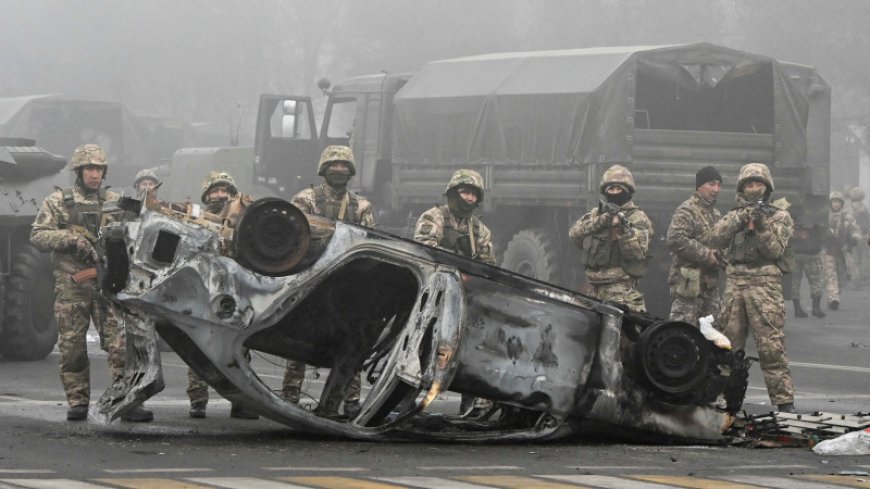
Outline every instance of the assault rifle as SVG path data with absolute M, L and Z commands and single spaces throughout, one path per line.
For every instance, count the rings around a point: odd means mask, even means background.
M 617 217 L 619 220 L 620 226 L 619 230 L 624 234 L 631 235 L 633 231 L 624 212 L 620 211 L 620 207 L 613 203 L 608 202 L 603 199 L 599 199 L 599 213 L 601 214 L 608 215 L 612 222 L 613 217 Z
M 756 220 L 764 215 L 771 215 L 775 213 L 777 209 L 764 200 L 760 200 L 751 202 L 746 205 L 751 210 L 752 216 L 748 224 L 747 229 L 750 231 L 755 231 L 756 227 Z

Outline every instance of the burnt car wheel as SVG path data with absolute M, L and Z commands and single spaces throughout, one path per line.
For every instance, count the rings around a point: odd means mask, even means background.
M 57 341 L 58 333 L 54 310 L 54 279 L 51 262 L 46 254 L 41 253 L 30 244 L 26 244 L 14 257 L 11 271 L 7 284 L 5 297 L 6 309 L 3 321 L 3 335 L 0 339 L 0 355 L 9 360 L 22 361 L 41 360 L 49 354 Z
M 652 387 L 667 395 L 676 396 L 691 392 L 706 378 L 710 359 L 709 345 L 697 328 L 687 323 L 679 322 L 660 322 L 649 327 L 641 335 L 638 341 L 640 363 L 644 377 Z
M 234 243 L 236 259 L 244 266 L 255 272 L 270 276 L 281 276 L 290 274 L 295 266 L 303 259 L 308 249 L 310 236 L 308 221 L 300 210 L 283 199 L 268 197 L 256 201 L 247 208 L 235 232 Z

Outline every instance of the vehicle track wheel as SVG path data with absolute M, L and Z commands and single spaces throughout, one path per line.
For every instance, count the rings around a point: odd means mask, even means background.
M 551 283 L 558 283 L 561 278 L 558 249 L 544 229 L 526 229 L 517 232 L 508 243 L 501 262 L 501 267 L 532 278 Z
M 54 278 L 51 263 L 47 254 L 41 253 L 28 243 L 21 247 L 14 257 L 9 278 L 6 285 L 5 302 L 6 308 L 3 320 L 3 335 L 0 339 L 0 355 L 9 360 L 22 361 L 41 360 L 49 354 L 57 341 L 58 335 L 56 320 L 54 316 Z

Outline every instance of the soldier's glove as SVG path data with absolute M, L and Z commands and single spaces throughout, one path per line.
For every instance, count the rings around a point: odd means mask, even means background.
M 606 227 L 610 227 L 612 223 L 613 217 L 611 214 L 603 213 L 598 216 L 597 221 L 598 226 L 602 228 Z
M 711 268 L 721 267 L 721 265 L 718 254 L 715 250 L 708 250 L 708 255 L 706 260 L 706 264 Z
M 84 262 L 95 263 L 97 258 L 97 253 L 92 243 L 87 239 L 82 236 L 77 236 L 75 243 L 76 257 Z

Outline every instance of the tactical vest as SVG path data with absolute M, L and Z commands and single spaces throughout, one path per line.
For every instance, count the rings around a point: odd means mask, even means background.
M 794 268 L 794 250 L 788 246 L 782 256 L 778 259 L 774 260 L 763 256 L 759 249 L 757 232 L 744 229 L 734 235 L 730 241 L 727 253 L 729 262 L 735 265 L 743 264 L 758 267 L 769 265 L 777 265 L 783 273 L 790 273 Z
M 338 217 L 341 209 L 343 198 L 339 200 L 328 198 L 326 191 L 322 186 L 314 187 L 316 209 L 320 210 L 322 217 L 330 219 L 334 221 L 339 220 Z M 348 202 L 343 219 L 340 219 L 344 222 L 355 224 L 359 224 L 357 217 L 357 210 L 359 206 L 359 201 L 356 195 L 347 190 L 345 194 L 348 198 Z
M 477 244 L 476 240 L 480 237 L 480 221 L 474 214 L 470 218 L 470 223 L 475 242 L 472 245 L 472 238 L 470 234 L 453 227 L 449 208 L 446 204 L 438 207 L 439 211 L 441 212 L 444 224 L 443 233 L 443 237 L 438 246 L 468 258 L 475 258 L 477 250 Z
M 69 224 L 83 227 L 94 236 L 97 236 L 101 225 L 102 205 L 107 199 L 107 194 L 105 188 L 99 188 L 97 192 L 98 202 L 81 203 L 75 201 L 75 193 L 73 188 L 64 188 L 62 191 L 64 206 L 68 212 L 70 221 Z
M 643 260 L 629 260 L 622 257 L 618 242 L 611 237 L 612 228 L 606 227 L 584 238 L 582 249 L 582 261 L 586 267 L 592 270 L 614 267 L 621 267 L 629 275 L 634 278 L 642 278 L 648 270 L 651 256 Z M 639 208 L 635 208 L 625 212 L 626 220 Z

